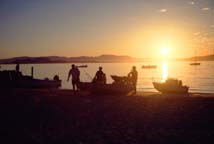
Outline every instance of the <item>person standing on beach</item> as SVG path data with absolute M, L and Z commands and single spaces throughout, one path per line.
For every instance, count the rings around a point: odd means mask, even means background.
M 135 66 L 133 66 L 131 72 L 128 73 L 128 77 L 129 77 L 134 87 L 134 92 L 136 93 L 137 90 L 136 89 L 137 81 L 138 77 L 138 73 Z
M 78 68 L 73 64 L 72 65 L 70 71 L 69 71 L 67 80 L 68 82 L 71 75 L 72 77 L 72 81 L 73 91 L 76 91 L 78 88 L 79 83 L 80 79 L 79 76 L 80 78 L 80 72 Z

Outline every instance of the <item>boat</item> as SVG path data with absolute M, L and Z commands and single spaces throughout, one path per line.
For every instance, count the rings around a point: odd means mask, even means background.
M 191 61 L 190 66 L 199 66 L 200 64 L 201 63 L 197 62 L 197 50 L 195 48 L 195 53 L 194 62 L 192 62 Z
M 182 85 L 182 81 L 181 80 L 169 78 L 170 79 L 168 79 L 164 82 L 160 83 L 162 82 L 153 82 L 153 85 L 155 89 L 162 93 L 178 94 L 187 94 L 189 89 L 189 87 L 187 86 Z
M 80 68 L 87 68 L 89 66 L 87 65 L 80 65 L 76 67 Z
M 158 67 L 155 65 L 143 65 L 142 68 L 145 69 L 154 69 Z
M 85 90 L 89 91 L 93 94 L 106 95 L 106 94 L 110 95 L 115 94 L 128 94 L 134 92 L 135 88 L 135 87 L 131 81 L 129 77 L 125 76 L 121 76 L 111 75 L 111 77 L 114 81 L 112 83 L 108 84 L 103 83 L 85 82 L 80 82 L 79 87 L 80 90 Z
M 36 79 L 31 76 L 24 75 L 20 72 L 18 72 L 14 70 L 3 70 L 5 71 L 0 71 L 0 87 L 3 88 L 36 88 L 40 89 L 45 88 L 59 88 L 61 85 L 61 81 L 57 75 L 54 76 L 53 80 L 46 78 L 44 80 L 40 79 Z
M 195 66 L 200 65 L 200 63 L 198 62 L 192 62 L 194 63 L 190 63 L 190 65 Z

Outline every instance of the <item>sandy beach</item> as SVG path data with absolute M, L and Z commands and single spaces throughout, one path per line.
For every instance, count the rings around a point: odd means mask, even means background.
M 105 144 L 110 143 L 119 144 L 130 143 L 134 144 L 143 143 L 153 144 L 179 143 L 198 144 L 213 143 L 214 131 L 213 117 L 214 109 L 214 94 L 191 93 L 189 96 L 175 95 L 165 95 L 158 93 L 140 92 L 132 96 L 117 95 L 119 96 L 96 96 L 92 95 L 87 92 L 78 92 L 74 94 L 71 90 L 47 90 L 7 89 L 2 91 L 0 99 L 1 127 L 0 131 L 1 135 L 0 143 L 33 143 L 37 144 L 46 143 L 63 143 L 86 144 Z

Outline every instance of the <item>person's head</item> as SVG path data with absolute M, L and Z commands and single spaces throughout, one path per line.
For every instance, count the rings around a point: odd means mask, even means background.
M 134 66 L 133 65 L 132 70 L 136 70 L 136 66 Z
M 73 68 L 75 68 L 75 65 L 73 64 L 70 66 Z
M 99 70 L 102 71 L 102 67 L 100 65 Z

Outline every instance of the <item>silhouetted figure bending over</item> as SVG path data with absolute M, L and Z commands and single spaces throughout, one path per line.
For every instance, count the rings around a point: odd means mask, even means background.
M 136 94 L 136 88 L 138 76 L 138 73 L 135 66 L 133 66 L 131 72 L 128 73 L 128 77 L 129 77 L 134 87 L 134 90 Z
M 77 90 L 79 85 L 80 80 L 79 76 L 80 78 L 80 72 L 78 68 L 73 64 L 72 65 L 70 71 L 69 71 L 67 80 L 68 82 L 71 75 L 72 77 L 72 81 L 73 91 L 76 91 Z
M 102 71 L 102 67 L 99 67 L 99 70 L 97 71 L 93 80 L 94 83 L 106 84 L 106 76 L 104 72 Z

